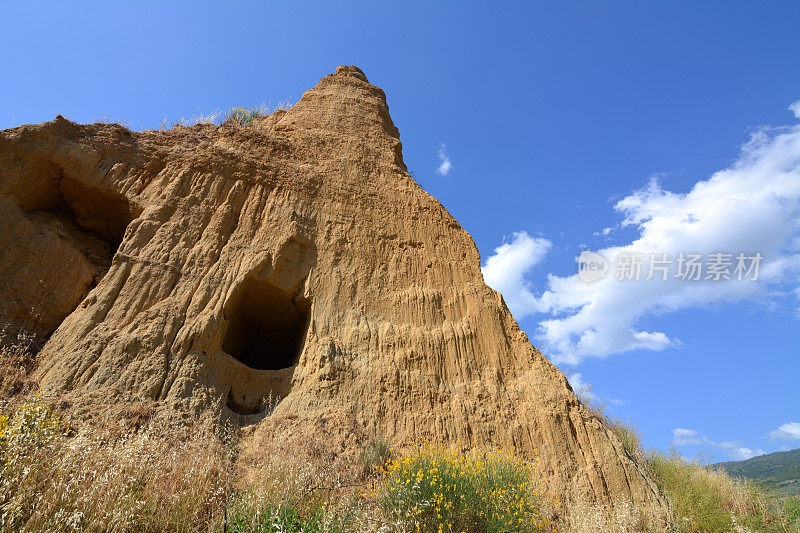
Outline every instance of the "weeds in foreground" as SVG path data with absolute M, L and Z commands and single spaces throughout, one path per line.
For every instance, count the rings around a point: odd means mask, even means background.
M 21 329 L 15 330 L 7 324 L 0 328 L 0 401 L 6 400 L 18 395 L 29 393 L 37 387 L 31 375 L 36 365 L 35 354 L 39 346 L 37 339 L 32 335 Z
M 369 443 L 361 457 L 369 457 L 375 473 L 364 477 L 363 464 L 343 468 L 334 466 L 322 452 L 301 456 L 291 444 L 283 452 L 257 454 L 255 460 L 241 461 L 235 436 L 220 436 L 218 427 L 209 420 L 198 420 L 187 435 L 153 418 L 144 428 L 120 430 L 120 425 L 92 426 L 91 430 L 71 430 L 47 403 L 35 397 L 0 405 L 0 532 L 74 530 L 92 531 L 123 530 L 152 531 L 210 531 L 365 532 L 446 531 L 501 532 L 550 530 L 545 511 L 559 505 L 543 493 L 538 466 L 501 450 L 474 450 L 466 454 L 426 444 L 400 453 L 392 451 L 381 438 Z M 673 504 L 671 532 L 752 531 L 799 532 L 796 504 L 782 512 L 756 487 L 707 468 L 676 453 L 665 455 L 645 451 L 636 440 L 637 455 Z M 592 532 L 664 531 L 664 526 L 650 522 L 655 514 L 622 500 L 611 506 L 571 503 L 557 531 Z
M 265 533 L 269 532 L 306 533 L 328 532 L 333 533 L 356 531 L 371 531 L 373 528 L 358 499 L 351 497 L 332 498 L 322 502 L 317 502 L 302 506 L 295 506 L 278 503 L 273 498 L 254 490 L 234 496 L 228 504 L 227 511 L 227 530 L 235 533 L 242 532 Z
M 574 533 L 621 533 L 655 531 L 663 530 L 653 517 L 660 516 L 660 510 L 647 510 L 627 500 L 618 500 L 611 505 L 591 503 L 584 501 L 574 502 L 570 505 L 568 517 L 564 517 L 558 530 Z
M 176 441 L 166 430 L 161 434 L 134 434 L 117 437 L 101 432 L 71 434 L 55 412 L 41 401 L 32 401 L 3 414 L 0 425 L 0 531 L 106 530 L 112 524 L 121 529 L 193 531 L 212 520 L 222 507 L 230 470 L 227 450 L 207 427 L 198 427 L 192 441 Z
M 384 437 L 379 435 L 370 439 L 362 449 L 359 457 L 362 468 L 365 475 L 370 476 L 380 472 L 388 465 L 393 455 L 393 451 L 389 443 Z
M 781 506 L 786 520 L 788 524 L 800 525 L 800 496 L 797 495 L 784 498 Z
M 362 496 L 365 481 L 349 474 L 348 469 L 336 463 L 311 442 L 303 446 L 300 441 L 294 441 L 265 449 L 263 453 L 239 461 L 236 466 L 237 476 L 227 507 L 228 525 L 234 531 L 310 531 L 372 531 L 380 521 L 374 514 L 374 505 Z
M 594 401 L 589 390 L 576 391 L 584 406 L 607 425 L 619 440 L 628 455 L 648 473 L 664 493 L 672 506 L 672 530 L 684 533 L 703 533 L 739 531 L 780 532 L 800 532 L 800 518 L 791 513 L 791 506 L 782 506 L 768 498 L 762 489 L 749 480 L 733 478 L 724 472 L 713 470 L 698 459 L 689 460 L 673 449 L 669 454 L 646 449 L 635 426 L 608 415 L 605 406 Z M 640 531 L 659 530 L 647 520 L 647 513 L 621 502 L 613 507 L 577 505 L 570 513 L 570 529 L 577 531 Z
M 391 461 L 367 480 L 345 477 L 328 462 L 278 454 L 266 454 L 257 463 L 237 464 L 236 447 L 219 438 L 212 423 L 198 421 L 189 439 L 175 438 L 169 427 L 150 426 L 148 431 L 119 433 L 118 428 L 108 431 L 95 427 L 90 431 L 71 431 L 45 402 L 36 398 L 13 408 L 4 407 L 0 419 L 0 531 L 107 530 L 112 523 L 117 530 L 167 531 L 285 531 L 324 532 L 367 531 L 402 532 L 414 528 L 420 531 L 540 531 L 546 526 L 539 505 L 543 497 L 539 490 L 534 465 L 497 450 L 464 454 L 431 446 L 420 447 Z M 383 458 L 383 446 L 376 444 L 372 452 Z M 368 484 L 374 484 L 372 495 L 365 492 Z
M 751 481 L 733 478 L 723 472 L 713 470 L 696 461 L 686 459 L 673 450 L 669 455 L 651 451 L 647 457 L 648 467 L 660 487 L 668 495 L 683 532 L 728 532 L 743 528 L 754 531 L 797 531 L 797 523 L 791 524 L 788 517 Z

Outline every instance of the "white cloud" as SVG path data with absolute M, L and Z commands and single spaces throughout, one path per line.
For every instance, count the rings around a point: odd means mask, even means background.
M 536 311 L 544 311 L 531 289 L 530 283 L 526 281 L 525 276 L 530 270 L 542 260 L 553 244 L 548 240 L 543 238 L 533 238 L 523 231 L 513 234 L 511 243 L 505 242 L 494 250 L 494 254 L 488 258 L 482 269 L 484 279 L 487 284 L 502 294 L 507 305 L 514 315 L 519 319 Z
M 699 434 L 699 431 L 682 428 L 673 428 L 673 438 L 672 443 L 676 446 L 699 445 L 711 445 L 715 444 L 706 437 Z
M 593 392 L 593 388 L 592 384 L 585 381 L 581 373 L 576 372 L 569 375 L 567 378 L 572 388 L 579 396 L 594 402 L 605 404 L 606 403 L 616 406 L 627 405 L 626 401 L 616 398 L 607 399 L 600 396 Z
M 763 455 L 767 452 L 760 448 L 755 450 L 745 447 L 738 447 L 731 450 L 727 453 L 732 459 L 737 460 L 744 460 L 749 459 L 756 456 Z
M 800 119 L 800 101 L 796 101 L 790 105 L 788 109 L 792 111 L 794 113 L 795 117 Z
M 716 448 L 724 450 L 729 457 L 735 460 L 744 460 L 758 455 L 762 455 L 766 453 L 763 449 L 753 449 L 742 446 L 742 442 L 732 441 L 726 441 L 718 443 L 709 439 L 695 430 L 683 428 L 673 428 L 673 435 L 672 444 L 676 446 L 700 446 Z
M 592 392 L 592 386 L 588 383 L 583 380 L 582 373 L 577 373 L 570 374 L 567 378 L 570 384 L 574 391 L 579 392 L 586 397 L 593 400 L 597 400 L 597 396 Z
M 606 237 L 615 229 L 612 227 L 607 227 L 602 230 L 597 232 L 592 233 L 596 237 L 602 236 Z
M 436 172 L 445 177 L 450 171 L 452 167 L 452 164 L 446 150 L 446 144 L 442 143 L 438 151 L 438 155 L 440 162 Z
M 538 338 L 542 348 L 554 361 L 575 364 L 590 356 L 601 357 L 634 349 L 659 350 L 681 343 L 666 332 L 640 330 L 636 325 L 643 317 L 687 308 L 749 299 L 763 301 L 776 295 L 800 294 L 796 284 L 800 264 L 800 127 L 760 128 L 743 147 L 737 160 L 730 166 L 697 183 L 686 194 L 668 191 L 654 178 L 643 188 L 618 201 L 614 208 L 622 217 L 621 226 L 637 228 L 639 237 L 627 244 L 605 248 L 597 252 L 609 262 L 610 270 L 603 280 L 590 284 L 583 283 L 576 275 L 564 277 L 549 274 L 547 289 L 539 299 L 529 292 L 523 275 L 530 266 L 530 257 L 522 253 L 515 259 L 509 251 L 501 259 L 504 271 L 513 274 L 502 283 L 491 285 L 504 295 L 518 319 L 532 312 L 550 313 L 551 318 L 539 322 Z M 736 253 L 762 254 L 758 280 L 687 281 L 674 278 L 679 254 L 701 253 L 705 256 L 718 252 L 733 254 L 734 270 Z M 613 258 L 625 253 L 643 256 L 642 277 L 639 281 L 616 280 Z M 651 252 L 659 258 L 665 253 L 672 261 L 664 281 L 659 272 L 647 281 Z M 500 251 L 506 251 L 504 244 L 487 262 L 487 270 Z M 514 260 L 522 261 L 517 265 L 510 264 Z
M 800 422 L 789 422 L 782 425 L 777 429 L 770 432 L 769 436 L 771 439 L 790 440 L 800 440 Z

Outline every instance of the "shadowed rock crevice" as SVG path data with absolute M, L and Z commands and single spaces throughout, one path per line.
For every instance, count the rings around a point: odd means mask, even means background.
M 139 213 L 123 195 L 87 184 L 76 178 L 66 175 L 60 167 L 50 163 L 42 168 L 37 166 L 24 182 L 27 186 L 17 193 L 4 199 L 0 222 L 7 231 L 0 235 L 0 246 L 4 251 L 0 264 L 0 319 L 3 323 L 30 331 L 40 342 L 48 337 L 102 279 L 108 271 L 128 225 Z
M 26 214 L 29 219 L 44 230 L 52 233 L 66 244 L 81 253 L 94 268 L 93 286 L 102 278 L 109 268 L 113 257 L 121 242 L 126 228 L 133 218 L 130 208 L 124 200 L 92 190 L 75 180 L 61 178 L 51 195 L 39 199 Z
M 226 407 L 231 411 L 237 415 L 244 416 L 263 414 L 266 415 L 267 403 L 265 399 L 261 398 L 254 403 L 246 403 L 247 399 L 240 400 L 232 389 L 228 393 L 226 401 Z

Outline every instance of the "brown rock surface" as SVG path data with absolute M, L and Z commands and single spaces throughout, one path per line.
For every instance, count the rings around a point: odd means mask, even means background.
M 554 488 L 565 494 L 604 500 L 627 496 L 642 504 L 665 505 L 654 484 L 626 454 L 617 438 L 580 405 L 562 373 L 529 343 L 499 295 L 483 283 L 477 247 L 457 221 L 410 177 L 403 162 L 399 134 L 390 117 L 384 94 L 355 67 L 338 67 L 289 110 L 277 112 L 246 127 L 205 125 L 136 133 L 116 125 L 77 125 L 64 119 L 0 132 L 0 311 L 9 322 L 52 334 L 40 355 L 39 376 L 43 389 L 80 395 L 112 388 L 183 409 L 201 409 L 217 398 L 245 422 L 256 422 L 253 441 L 280 430 L 298 434 L 318 420 L 341 421 L 339 433 L 352 435 L 353 423 L 368 433 L 381 432 L 398 446 L 420 437 L 451 442 L 512 445 L 527 455 L 538 449 Z M 281 398 L 271 416 L 270 399 Z

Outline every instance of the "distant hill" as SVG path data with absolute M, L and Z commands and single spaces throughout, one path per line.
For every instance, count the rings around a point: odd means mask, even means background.
M 800 493 L 800 449 L 766 454 L 742 461 L 723 462 L 710 465 L 714 468 L 723 470 L 733 477 L 739 477 L 752 480 L 758 483 L 773 495 L 780 498 Z

